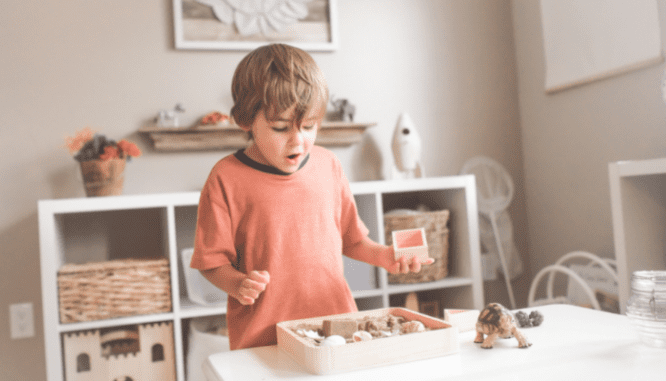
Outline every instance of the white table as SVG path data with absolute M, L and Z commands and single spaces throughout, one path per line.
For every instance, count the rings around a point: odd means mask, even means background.
M 566 305 L 551 305 L 534 308 L 544 314 L 545 320 L 541 326 L 522 330 L 534 345 L 527 349 L 518 349 L 516 339 L 498 339 L 493 349 L 485 350 L 473 342 L 475 332 L 464 332 L 459 335 L 460 353 L 431 359 L 325 376 L 310 374 L 276 346 L 271 346 L 219 353 L 209 357 L 203 366 L 208 381 L 283 380 L 315 381 L 426 380 L 585 380 L 666 380 L 666 349 L 650 348 L 640 343 L 636 332 L 626 316 Z

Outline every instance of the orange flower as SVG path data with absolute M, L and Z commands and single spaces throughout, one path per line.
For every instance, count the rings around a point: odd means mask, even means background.
M 117 145 L 120 151 L 125 154 L 129 156 L 136 157 L 141 156 L 142 153 L 140 149 L 133 143 L 123 139 L 118 142 Z
M 77 152 L 83 147 L 83 145 L 87 142 L 93 139 L 94 133 L 88 126 L 82 130 L 76 133 L 75 137 L 71 138 L 72 137 L 66 137 L 66 145 L 72 155 Z
M 103 161 L 109 160 L 113 158 L 119 158 L 119 152 L 117 148 L 115 147 L 110 146 L 106 146 L 104 149 L 104 153 L 101 154 L 99 158 Z
M 124 139 L 117 143 L 100 134 L 94 133 L 90 128 L 86 127 L 81 131 L 77 132 L 74 138 L 66 138 L 65 142 L 67 147 L 74 156 L 75 161 L 83 162 L 93 160 L 99 160 L 106 161 L 116 158 L 121 158 L 136 157 L 141 155 L 141 151 L 135 144 Z

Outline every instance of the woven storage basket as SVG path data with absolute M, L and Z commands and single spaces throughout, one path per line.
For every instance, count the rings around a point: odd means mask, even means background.
M 170 312 L 172 307 L 171 301 L 169 263 L 166 258 L 152 260 L 127 259 L 85 264 L 67 264 L 61 267 L 58 273 L 58 281 L 61 323 L 79 322 L 106 319 L 124 316 Z
M 449 210 L 440 210 L 442 211 L 425 212 L 421 212 L 417 214 L 389 215 L 384 215 L 384 225 L 387 245 L 392 245 L 392 231 L 406 229 L 421 228 L 425 228 L 429 256 L 436 261 L 431 265 L 423 266 L 420 272 L 416 273 L 400 274 L 388 274 L 388 279 L 389 283 L 396 284 L 428 282 L 442 279 L 448 275 L 448 267 L 449 231 L 447 227 L 449 216 Z

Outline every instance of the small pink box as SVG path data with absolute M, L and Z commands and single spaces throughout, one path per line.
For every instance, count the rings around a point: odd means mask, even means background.
M 428 247 L 424 228 L 420 228 L 416 229 L 398 230 L 392 232 L 392 238 L 396 261 L 397 260 L 404 255 L 408 259 L 416 257 L 422 261 L 422 262 L 429 258 L 428 253 Z

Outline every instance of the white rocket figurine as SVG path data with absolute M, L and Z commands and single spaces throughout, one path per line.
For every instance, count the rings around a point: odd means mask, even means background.
M 395 164 L 393 167 L 393 178 L 408 178 L 425 177 L 425 172 L 421 163 L 421 139 L 411 119 L 407 113 L 402 113 L 399 117 L 393 136 L 393 140 L 392 147 L 395 159 Z

